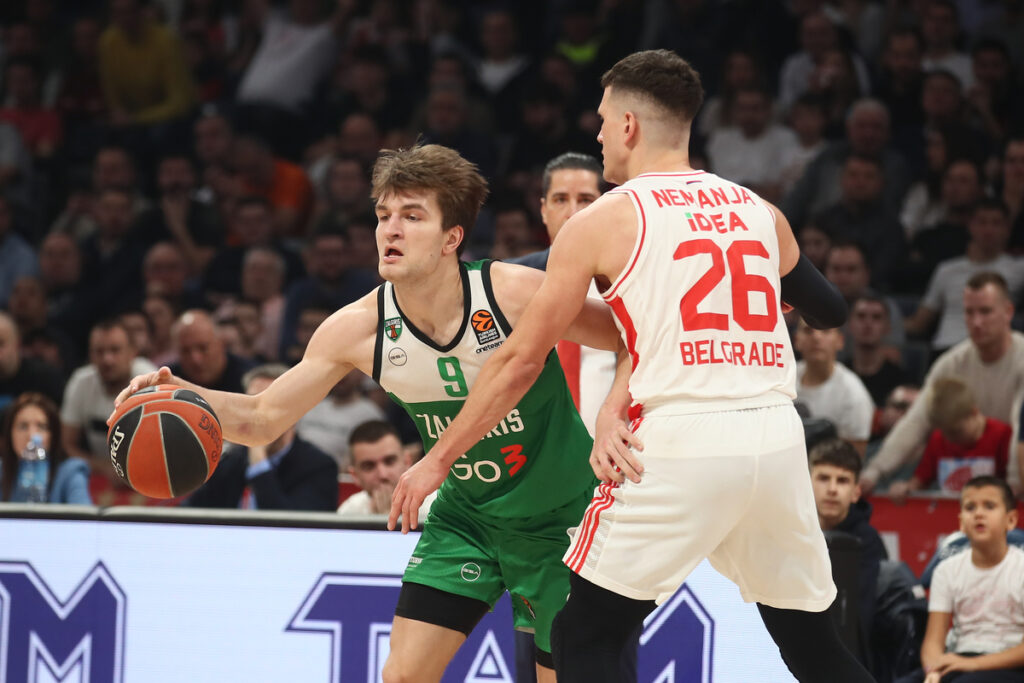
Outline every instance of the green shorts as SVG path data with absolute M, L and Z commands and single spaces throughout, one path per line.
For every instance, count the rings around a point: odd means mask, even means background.
M 578 526 L 592 495 L 592 489 L 587 489 L 572 503 L 532 518 L 502 519 L 481 516 L 440 498 L 434 502 L 420 538 L 404 573 L 403 581 L 426 585 L 447 592 L 480 600 L 492 606 L 506 590 L 511 594 L 515 629 L 534 633 L 535 645 L 544 652 L 550 652 L 551 623 L 555 615 L 565 604 L 569 590 L 569 570 L 561 560 L 569 544 L 568 528 Z

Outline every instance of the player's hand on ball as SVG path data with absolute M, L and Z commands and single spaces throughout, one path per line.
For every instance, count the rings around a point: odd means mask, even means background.
M 621 419 L 599 416 L 596 426 L 596 434 L 589 462 L 595 474 L 601 481 L 622 483 L 627 478 L 636 483 L 640 483 L 644 469 L 637 453 L 643 450 L 643 443 Z
M 173 384 L 173 376 L 170 370 L 167 366 L 162 366 L 156 371 L 135 376 L 129 383 L 129 385 L 118 394 L 114 402 L 115 410 L 127 398 L 141 389 L 149 386 L 153 386 L 163 384 Z M 112 415 L 107 421 L 108 427 L 111 423 Z
M 447 476 L 449 471 L 439 460 L 439 459 L 428 454 L 401 476 L 393 494 L 387 526 L 389 530 L 395 529 L 399 516 L 401 516 L 401 530 L 403 534 L 417 528 L 419 509 L 426 497 L 437 490 Z

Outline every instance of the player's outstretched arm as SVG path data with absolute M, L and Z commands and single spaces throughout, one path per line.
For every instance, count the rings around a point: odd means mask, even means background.
M 367 371 L 372 363 L 377 315 L 374 293 L 332 314 L 315 332 L 301 361 L 260 393 L 255 395 L 210 390 L 176 377 L 165 366 L 154 372 L 136 376 L 115 400 L 115 407 L 133 393 L 145 387 L 160 384 L 174 384 L 197 392 L 210 403 L 220 422 L 225 440 L 246 445 L 260 445 L 272 441 L 327 395 L 331 388 L 354 367 Z
M 784 302 L 796 308 L 812 328 L 821 329 L 829 329 L 839 327 L 845 323 L 848 313 L 848 307 L 838 289 L 821 274 L 806 257 L 799 252 L 799 247 L 788 221 L 778 208 L 768 204 L 775 215 L 775 224 L 780 252 L 781 295 Z

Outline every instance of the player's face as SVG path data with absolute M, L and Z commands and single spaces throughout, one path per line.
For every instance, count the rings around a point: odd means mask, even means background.
M 12 426 L 11 445 L 14 453 L 20 454 L 25 448 L 33 435 L 38 434 L 42 436 L 42 445 L 44 449 L 49 449 L 51 436 L 49 423 L 45 413 L 41 408 L 35 405 L 25 405 L 14 418 Z
M 351 473 L 364 490 L 371 493 L 383 485 L 395 486 L 400 476 L 409 466 L 408 458 L 403 452 L 401 442 L 394 436 L 390 434 L 373 443 L 357 443 L 352 446 L 351 453 L 352 460 Z
M 615 184 L 620 184 L 626 180 L 625 173 L 625 151 L 622 144 L 622 103 L 612 93 L 610 88 L 605 88 L 603 97 L 597 111 L 601 121 L 601 127 L 596 140 L 602 145 L 602 153 L 604 169 L 604 179 Z
M 1001 490 L 994 486 L 966 487 L 961 494 L 960 528 L 967 536 L 972 545 L 1004 539 L 1009 530 L 1016 526 L 1017 516 L 1016 510 L 1007 510 Z
M 443 257 L 454 253 L 461 236 L 461 229 L 453 228 L 446 231 L 442 229 L 442 213 L 434 192 L 425 191 L 390 195 L 379 198 L 376 206 L 377 224 L 376 235 L 379 258 L 378 267 L 381 277 L 392 282 L 423 277 L 435 271 Z
M 982 349 L 989 348 L 998 343 L 1010 331 L 1010 324 L 1013 314 L 1013 305 L 1003 297 L 999 289 L 992 285 L 986 285 L 978 290 L 964 289 L 964 315 L 970 338 L 975 345 Z
M 849 470 L 828 464 L 818 464 L 813 467 L 811 475 L 817 510 L 824 528 L 832 528 L 841 522 L 847 517 L 851 505 L 859 499 L 861 491 L 853 473 Z
M 547 193 L 541 200 L 541 217 L 552 240 L 567 220 L 578 211 L 590 205 L 600 196 L 599 179 L 594 172 L 583 169 L 561 169 L 552 172 L 550 186 Z

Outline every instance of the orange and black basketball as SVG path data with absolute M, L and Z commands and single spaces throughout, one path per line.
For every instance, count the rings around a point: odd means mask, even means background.
M 494 320 L 490 312 L 483 310 L 478 310 L 473 315 L 471 321 L 473 329 L 479 332 L 483 332 L 492 329 L 494 326 Z
M 118 476 L 136 491 L 152 498 L 172 498 L 191 493 L 209 478 L 220 459 L 222 440 L 220 424 L 210 405 L 195 392 L 171 384 L 145 388 L 133 394 L 118 407 L 108 434 L 108 445 L 112 465 Z

